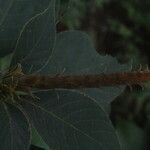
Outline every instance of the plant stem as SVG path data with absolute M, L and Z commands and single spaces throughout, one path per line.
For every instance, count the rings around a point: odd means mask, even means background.
M 124 85 L 141 84 L 146 82 L 146 83 L 150 81 L 150 72 L 148 71 L 141 71 L 137 72 L 132 72 L 118 73 L 110 74 L 84 75 L 65 75 L 67 76 L 62 75 L 50 76 L 32 75 L 26 75 L 19 79 L 18 87 L 25 87 L 41 89 L 49 89 L 62 88 L 69 89 L 88 88 L 98 88 L 104 86 L 109 86 Z

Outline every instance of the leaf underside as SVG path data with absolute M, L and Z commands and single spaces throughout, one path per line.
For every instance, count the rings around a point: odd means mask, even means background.
M 25 150 L 29 149 L 30 143 L 30 127 L 28 122 L 24 114 L 17 108 L 10 104 L 0 103 L 0 149 L 3 150 Z
M 111 56 L 107 55 L 106 56 L 102 56 L 96 52 L 96 51 L 90 39 L 87 34 L 84 33 L 79 31 L 68 31 L 57 34 L 56 43 L 53 54 L 48 64 L 41 72 L 41 74 L 66 75 L 75 75 L 96 74 L 106 74 L 118 72 L 124 72 L 130 70 L 130 66 L 128 65 L 122 65 L 118 64 L 117 60 Z M 125 87 L 126 86 L 116 86 L 112 87 L 102 87 L 98 89 L 82 89 L 77 91 L 81 93 L 82 93 L 96 100 L 99 105 L 103 107 L 107 112 L 110 111 L 109 105 L 111 101 L 115 99 L 118 95 L 122 93 Z
M 120 150 L 120 147 L 116 133 L 108 117 L 110 102 L 120 94 L 123 90 L 125 86 L 120 86 L 118 87 L 104 87 L 97 89 L 92 89 L 70 90 L 61 89 L 45 91 L 38 91 L 34 94 L 41 99 L 39 101 L 33 100 L 29 97 L 23 97 L 18 107 L 0 102 L 0 142 L 0 149 L 9 150 L 27 150 L 29 149 L 31 134 L 30 123 L 35 130 L 45 145 L 50 149 L 59 150 Z M 35 73 L 42 74 L 50 74 L 54 75 L 58 74 L 73 75 L 95 74 L 121 72 L 129 70 L 129 65 L 120 65 L 112 56 L 100 56 L 95 50 L 88 36 L 82 32 L 76 31 L 63 32 L 56 34 L 56 30 L 55 28 L 58 11 L 55 12 L 55 0 L 35 0 L 30 1 L 28 0 L 0 0 L 0 57 L 4 56 L 7 53 L 14 52 L 11 64 L 11 67 L 16 65 L 17 63 L 21 63 L 24 73 L 29 74 Z M 11 34 L 13 36 L 7 36 Z
M 0 57 L 2 57 L 14 51 L 14 50 L 19 34 L 20 33 L 23 26 L 30 18 L 41 12 L 48 6 L 49 2 L 49 0 L 9 0 L 0 0 Z
M 29 74 L 30 73 L 38 72 L 48 61 L 53 50 L 53 47 L 55 43 L 55 0 L 51 0 L 47 9 L 45 9 L 42 13 L 38 14 L 32 18 L 27 22 L 23 28 L 18 40 L 18 41 L 12 60 L 11 66 L 13 66 L 17 64 L 17 63 L 21 63 L 25 73 Z
M 110 149 L 115 150 L 119 150 L 120 146 L 115 132 L 107 115 L 98 105 L 89 98 L 76 92 L 61 90 L 58 91 L 52 90 L 50 91 L 44 91 L 37 94 L 40 99 L 40 101 L 36 103 L 31 101 L 30 98 L 25 97 L 23 101 L 22 106 L 28 115 L 32 124 L 36 129 L 39 134 L 45 142 L 51 149 L 62 150 L 84 150 L 82 149 L 91 150 L 106 150 Z

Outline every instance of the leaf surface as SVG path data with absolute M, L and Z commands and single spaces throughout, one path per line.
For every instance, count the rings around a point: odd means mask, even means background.
M 38 133 L 35 128 L 32 128 L 32 142 L 31 140 L 32 145 L 36 146 L 40 148 L 43 148 L 45 150 L 50 150 L 48 145 L 46 144 L 42 138 Z
M 120 142 L 122 150 L 143 150 L 141 149 L 148 150 L 149 148 L 148 135 L 149 134 L 145 132 L 144 129 L 141 128 L 137 126 L 133 122 L 129 121 L 128 122 L 126 121 L 121 120 L 117 125 L 117 130 L 119 137 Z
M 2 57 L 14 51 L 15 46 L 20 32 L 23 26 L 30 18 L 39 13 L 43 11 L 48 6 L 49 2 L 49 0 L 9 0 L 0 0 L 0 57 Z
M 66 15 L 67 15 L 68 11 L 67 13 L 71 0 L 62 0 L 64 1 L 60 0 L 56 0 L 56 14 L 57 22 L 59 22 L 62 18 L 63 17 Z
M 3 150 L 28 150 L 30 145 L 30 128 L 27 120 L 22 112 L 12 105 L 8 104 L 5 104 L 1 102 L 0 105 L 0 149 Z
M 44 91 L 37 94 L 40 99 L 38 103 L 33 102 L 29 99 L 24 100 L 23 107 L 27 113 L 33 126 L 34 126 L 39 134 L 45 142 L 51 149 L 60 150 L 84 150 L 82 149 L 91 150 L 109 150 L 107 149 L 116 150 L 120 150 L 120 146 L 114 129 L 112 126 L 110 121 L 106 113 L 94 102 L 89 98 L 85 96 L 75 92 L 62 90 L 57 91 L 51 90 L 53 91 Z
M 38 14 L 34 17 L 28 21 L 24 27 L 20 35 L 12 61 L 12 66 L 18 64 L 16 63 L 21 63 L 22 66 L 25 73 L 32 73 L 41 69 L 48 61 L 52 52 L 55 41 L 55 0 L 51 0 L 49 5 L 47 9 L 45 9 L 42 13 Z
M 129 70 L 129 65 L 120 65 L 115 58 L 112 57 L 107 55 L 106 56 L 102 56 L 98 53 L 96 51 L 88 35 L 79 31 L 66 31 L 68 32 L 64 32 L 57 34 L 56 45 L 54 52 L 51 59 L 49 63 L 45 69 L 42 73 L 45 74 L 50 74 L 57 75 L 55 74 L 66 75 L 76 75 L 95 74 L 106 74 L 118 72 L 123 72 Z M 107 110 L 109 109 L 109 108 L 108 104 L 118 96 L 124 90 L 125 86 L 118 86 L 114 87 L 102 87 L 98 89 L 83 89 L 78 92 L 84 93 L 94 99 L 102 106 Z

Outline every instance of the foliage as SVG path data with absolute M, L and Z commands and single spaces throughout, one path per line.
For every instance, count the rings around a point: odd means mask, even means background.
M 84 18 L 87 14 L 87 9 L 91 9 L 89 11 L 93 12 L 95 11 L 94 9 L 98 8 L 102 8 L 104 4 L 108 2 L 108 0 L 91 0 L 93 1 L 89 0 L 70 0 L 69 2 L 69 6 L 68 11 L 71 13 L 67 14 L 69 13 L 64 13 L 63 16 L 63 22 L 71 29 L 77 28 L 82 25 L 80 24 L 82 23 L 81 20 L 84 19 Z M 65 3 L 62 4 L 66 4 L 65 1 L 65 0 L 60 0 Z
M 140 128 L 136 126 L 133 122 L 129 121 L 128 122 L 121 120 L 120 120 L 118 124 L 117 130 L 118 132 L 121 143 L 121 146 L 122 150 L 139 150 L 143 149 L 146 150 L 150 149 L 148 147 L 148 137 L 149 135 Z
M 19 91 L 14 91 L 14 93 L 7 95 L 1 90 L 0 95 L 0 149 L 7 150 L 27 150 L 33 144 L 49 149 L 62 150 L 102 150 L 100 149 L 106 150 L 110 149 L 115 150 L 120 150 L 120 146 L 118 138 L 109 118 L 109 103 L 122 92 L 125 86 L 121 87 L 116 87 L 96 89 L 74 90 L 56 89 L 45 91 L 31 91 L 33 94 L 22 93 Z M 49 73 L 53 74 L 60 73 L 65 69 L 64 74 L 76 74 L 101 73 L 122 72 L 130 69 L 128 65 L 121 65 L 117 63 L 116 59 L 110 56 L 101 56 L 96 52 L 87 35 L 79 31 L 75 31 L 56 33 L 55 28 L 58 16 L 58 4 L 55 8 L 55 0 L 47 1 L 34 1 L 22 0 L 18 1 L 14 0 L 8 0 L 6 1 L 0 0 L 1 19 L 0 23 L 0 57 L 7 56 L 5 55 L 12 52 L 12 60 L 11 55 L 1 59 L 2 72 L 1 73 L 1 80 L 0 84 L 4 86 L 3 79 L 3 75 L 7 74 L 4 69 L 8 66 L 12 68 L 18 63 L 20 63 L 25 74 L 47 74 Z M 10 64 L 4 64 L 4 59 L 11 59 Z M 10 78 L 15 77 L 8 71 Z M 7 83 L 9 86 L 10 82 Z
M 103 73 L 123 72 L 129 70 L 129 65 L 121 65 L 111 56 L 102 56 L 97 53 L 88 35 L 79 31 L 69 31 L 57 33 L 56 26 L 65 14 L 63 22 L 71 29 L 80 28 L 89 31 L 93 37 L 97 34 L 95 38 L 102 46 L 98 47 L 99 49 L 104 48 L 120 51 L 124 60 L 125 54 L 132 56 L 139 63 L 141 56 L 138 54 L 141 53 L 140 49 L 144 47 L 144 50 L 149 48 L 148 40 L 149 32 L 149 0 L 142 1 L 136 0 L 129 0 L 123 1 L 115 0 L 111 1 L 107 0 L 71 0 L 69 9 L 69 13 L 65 13 L 68 7 L 68 0 L 57 0 L 56 5 L 53 0 L 19 0 L 0 0 L 0 69 L 2 74 L 9 68 L 13 68 L 17 63 L 21 63 L 24 74 L 29 74 L 33 73 L 46 75 L 50 74 L 55 75 L 59 74 L 70 75 L 79 74 L 77 75 Z M 28 150 L 31 144 L 48 150 L 52 149 L 61 150 L 92 150 L 97 150 L 101 149 L 106 150 L 111 149 L 118 150 L 122 148 L 123 150 L 138 149 L 148 149 L 147 142 L 149 139 L 150 108 L 149 101 L 149 85 L 143 92 L 133 93 L 132 98 L 129 94 L 123 95 L 123 101 L 132 103 L 133 98 L 138 102 L 132 107 L 135 114 L 130 114 L 125 121 L 117 121 L 116 126 L 117 134 L 109 118 L 110 108 L 110 103 L 123 92 L 125 86 L 120 87 L 104 87 L 100 89 L 84 89 L 76 90 L 56 89 L 45 91 L 31 91 L 33 95 L 23 95 L 17 91 L 18 96 L 14 102 L 10 96 L 7 102 L 3 98 L 4 93 L 0 92 L 0 142 L 0 149 Z M 106 40 L 101 40 L 98 36 L 108 34 L 105 32 L 110 32 L 113 38 Z M 137 114 L 142 115 L 142 130 L 141 127 L 141 119 L 139 124 L 140 128 L 135 125 L 134 119 L 138 123 Z M 98 34 L 99 30 L 103 29 L 104 34 Z M 98 18 L 95 23 L 94 16 Z M 103 17 L 99 16 L 99 10 Z M 121 106 L 118 107 L 123 111 Z M 124 109 L 128 111 L 128 107 Z M 146 118 L 146 124 L 144 119 Z
M 64 22 L 68 27 L 72 29 L 76 28 L 80 29 L 85 30 L 91 34 L 95 42 L 95 44 L 98 48 L 100 52 L 109 53 L 113 55 L 116 55 L 119 60 L 123 62 L 131 59 L 135 61 L 135 63 L 140 63 L 144 64 L 148 63 L 149 59 L 149 38 L 150 14 L 149 10 L 150 4 L 149 0 L 142 1 L 138 0 L 127 0 L 125 1 L 115 0 L 71 0 L 70 5 L 70 13 L 64 16 Z
M 150 23 L 150 14 L 149 10 L 150 6 L 150 1 L 148 0 L 143 1 L 137 0 L 105 0 L 102 2 L 99 0 L 100 6 L 96 4 L 95 0 L 90 0 L 86 1 L 82 0 L 74 1 L 73 7 L 71 7 L 71 11 L 74 15 L 65 15 L 65 21 L 63 22 L 67 27 L 72 29 L 76 28 L 84 30 L 90 34 L 96 46 L 98 51 L 107 54 L 115 55 L 120 61 L 124 62 L 132 59 L 132 60 L 136 66 L 136 69 L 139 68 L 139 64 L 143 64 L 149 64 L 150 57 L 149 52 L 150 47 L 149 42 L 150 33 L 149 29 Z M 116 120 L 124 118 L 126 122 L 124 123 L 127 124 L 132 120 L 134 123 L 134 127 L 136 128 L 140 127 L 140 129 L 147 133 L 149 133 L 145 128 L 150 128 L 149 123 L 150 105 L 149 101 L 150 97 L 149 92 L 149 86 L 142 88 L 137 86 L 132 87 L 132 91 L 126 90 L 126 92 L 113 103 L 112 111 L 111 114 L 112 118 L 118 118 L 112 121 L 115 124 L 119 124 Z M 128 146 L 129 149 L 133 149 L 134 143 Z M 121 129 L 123 124 L 123 123 L 118 125 Z M 143 146 L 143 148 L 139 146 L 140 149 L 145 149 Z M 77 6 L 81 6 L 82 4 L 82 9 Z M 149 140 L 149 134 L 147 140 Z M 133 132 L 130 130 L 131 132 L 129 135 Z M 143 69 L 145 66 L 143 65 Z

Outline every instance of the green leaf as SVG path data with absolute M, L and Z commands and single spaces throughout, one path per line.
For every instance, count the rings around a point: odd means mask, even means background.
M 59 90 L 59 91 L 52 90 L 50 91 L 44 91 L 37 94 L 40 99 L 37 104 L 35 101 L 34 103 L 28 98 L 23 99 L 23 103 L 22 106 L 28 115 L 33 126 L 35 127 L 39 134 L 45 142 L 51 149 L 60 150 L 110 150 L 108 149 L 115 150 L 120 150 L 120 146 L 114 129 L 112 126 L 110 121 L 107 115 L 99 106 L 88 97 L 72 91 Z
M 48 61 L 52 52 L 55 41 L 55 0 L 51 0 L 51 1 L 48 8 L 43 11 L 42 13 L 38 14 L 27 22 L 22 31 L 19 38 L 13 58 L 12 63 L 11 65 L 15 65 L 20 62 L 23 67 L 25 73 L 32 73 L 41 69 Z
M 4 57 L 0 58 L 0 69 L 1 71 L 4 70 L 8 69 L 10 65 L 12 57 L 12 55 L 7 55 Z
M 122 150 L 146 150 L 150 149 L 148 147 L 148 143 L 149 143 L 147 138 L 148 138 L 144 130 L 143 130 L 137 126 L 132 122 L 122 121 L 120 121 L 117 125 L 117 129 L 121 145 Z
M 19 33 L 21 30 L 23 26 L 30 18 L 43 11 L 48 6 L 49 2 L 49 0 L 9 0 L 0 0 L 0 57 L 2 57 L 10 53 L 14 50 Z
M 48 145 L 44 142 L 42 138 L 38 133 L 35 128 L 32 128 L 32 142 L 31 140 L 32 145 L 34 145 L 38 147 L 43 148 L 45 150 L 50 150 Z
M 91 41 L 88 36 L 84 33 L 77 31 L 69 31 L 65 32 L 64 32 L 57 34 L 56 45 L 51 59 L 45 70 L 42 71 L 43 74 L 52 74 L 56 75 L 57 74 L 74 75 L 95 74 L 100 74 L 104 73 L 106 74 L 118 72 L 123 72 L 129 70 L 129 65 L 120 65 L 115 58 L 112 57 L 107 55 L 106 56 L 102 56 L 96 52 L 96 51 Z M 125 86 L 119 86 L 117 87 L 103 87 L 99 89 L 84 89 L 79 92 L 81 92 L 86 94 L 95 99 L 99 104 L 107 109 L 108 109 L 108 104 L 118 96 L 123 91 Z
M 56 15 L 55 14 L 56 18 L 59 18 L 60 5 L 60 0 L 56 0 L 56 11 L 55 13 Z
M 22 112 L 12 105 L 8 104 L 3 104 L 5 103 L 0 102 L 0 142 L 0 149 L 3 150 L 28 150 L 30 145 L 30 128 L 27 120 Z
M 57 21 L 60 21 L 62 18 L 63 17 L 67 14 L 67 11 L 69 7 L 70 3 L 71 0 L 56 0 L 56 15 Z

